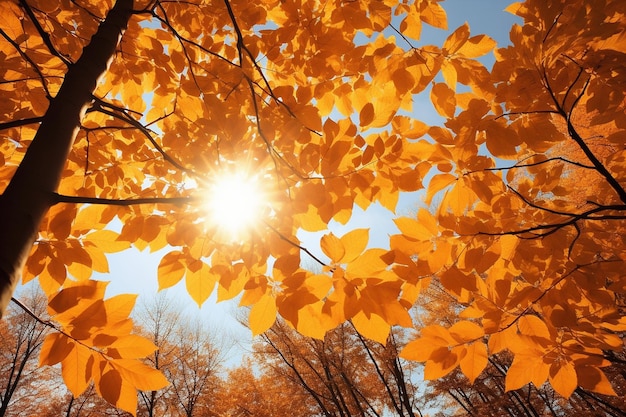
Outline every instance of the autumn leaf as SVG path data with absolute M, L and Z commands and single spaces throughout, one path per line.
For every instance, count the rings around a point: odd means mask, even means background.
M 481 342 L 475 342 L 468 346 L 465 356 L 461 359 L 460 364 L 461 371 L 469 380 L 473 384 L 483 370 L 484 370 L 488 363 L 488 357 L 487 348 L 485 344 Z
M 553 388 L 562 396 L 568 399 L 578 385 L 577 381 L 578 381 L 574 365 L 568 361 L 563 361 L 552 364 L 550 368 L 549 380 Z
M 276 319 L 277 308 L 276 307 L 276 302 L 274 298 L 271 294 L 266 293 L 251 307 L 249 318 L 249 326 L 255 336 L 262 333 L 269 329 Z

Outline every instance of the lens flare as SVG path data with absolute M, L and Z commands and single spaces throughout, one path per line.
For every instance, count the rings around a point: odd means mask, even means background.
M 260 217 L 259 215 L 264 203 L 264 197 L 259 185 L 255 179 L 242 174 L 230 174 L 219 178 L 209 190 L 207 197 L 207 207 L 209 214 L 209 220 L 224 232 L 232 237 L 236 237 L 247 229 L 251 228 Z

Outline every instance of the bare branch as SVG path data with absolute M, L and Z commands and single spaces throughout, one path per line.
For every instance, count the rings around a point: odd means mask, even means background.
M 18 120 L 13 120 L 8 122 L 0 123 L 0 130 L 4 130 L 16 127 L 19 127 L 27 125 L 39 123 L 43 120 L 43 116 L 39 116 L 41 117 L 34 117 Z
M 77 196 L 70 196 L 54 193 L 52 197 L 52 204 L 64 203 L 81 204 L 111 205 L 114 206 L 127 206 L 147 204 L 168 204 L 179 205 L 190 204 L 199 201 L 199 197 L 192 196 L 180 197 L 158 197 L 146 198 L 124 199 L 114 199 L 93 197 Z

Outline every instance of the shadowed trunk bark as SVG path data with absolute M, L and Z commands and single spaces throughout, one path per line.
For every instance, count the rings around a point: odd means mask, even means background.
M 132 14 L 133 0 L 117 0 L 76 63 L 69 67 L 60 90 L 51 103 L 30 146 L 0 200 L 0 318 L 5 312 L 31 248 L 37 237 L 39 226 L 44 216 L 53 202 L 52 197 L 58 186 L 63 168 L 87 108 L 90 103 L 99 78 L 103 75 L 114 55 L 118 44 Z

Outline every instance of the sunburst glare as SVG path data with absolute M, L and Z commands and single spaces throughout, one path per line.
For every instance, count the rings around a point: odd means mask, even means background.
M 209 214 L 209 220 L 230 237 L 234 238 L 253 226 L 260 218 L 260 214 L 265 203 L 265 198 L 260 186 L 255 178 L 240 173 L 225 175 L 215 181 L 214 185 L 210 188 L 206 197 Z

